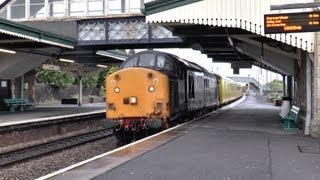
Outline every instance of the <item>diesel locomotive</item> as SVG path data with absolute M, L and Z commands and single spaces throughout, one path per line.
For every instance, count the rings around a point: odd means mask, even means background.
M 116 122 L 115 133 L 134 133 L 152 129 L 163 129 L 168 128 L 171 121 L 179 120 L 190 117 L 196 114 L 202 114 L 213 110 L 242 96 L 242 89 L 240 85 L 230 80 L 222 78 L 221 76 L 209 72 L 200 66 L 194 63 L 168 53 L 152 50 L 148 50 L 134 54 L 124 61 L 120 67 L 120 70 L 110 75 L 106 79 L 106 119 Z

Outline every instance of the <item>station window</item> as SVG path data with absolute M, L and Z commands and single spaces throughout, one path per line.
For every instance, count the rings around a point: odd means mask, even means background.
M 155 54 L 141 54 L 140 57 L 139 66 L 149 67 L 153 67 L 155 64 Z
M 113 14 L 130 13 L 141 13 L 140 9 L 144 6 L 144 0 L 108 0 L 108 14 Z
M 69 16 L 82 16 L 84 15 L 85 5 L 85 1 L 83 0 L 68 0 L 69 6 L 68 5 L 69 11 Z
M 144 0 L 130 0 L 129 2 L 129 6 L 128 8 L 130 13 L 141 13 L 141 10 L 139 10 L 143 7 L 144 3 Z
M 106 1 L 102 0 L 88 0 L 88 15 L 91 16 L 103 15 L 104 13 L 104 6 L 105 8 L 104 2 Z
M 19 19 L 26 18 L 25 4 L 25 0 L 16 0 L 11 6 L 11 19 Z
M 195 98 L 194 83 L 194 77 L 192 76 L 188 76 L 189 90 L 189 99 L 194 99 Z
M 108 14 L 118 14 L 125 13 L 125 0 L 108 0 Z
M 7 19 L 7 9 L 6 9 L 0 13 L 0 17 L 4 19 Z
M 65 8 L 64 4 L 64 0 L 49 0 L 49 16 L 52 17 L 61 17 L 65 15 L 64 6 Z
M 30 18 L 44 18 L 46 16 L 45 13 L 45 1 L 43 0 L 30 0 Z

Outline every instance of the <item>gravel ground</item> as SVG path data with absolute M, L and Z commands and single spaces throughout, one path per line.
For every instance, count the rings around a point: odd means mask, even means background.
M 4 167 L 0 167 L 0 179 L 3 180 L 21 179 L 25 180 L 30 179 L 34 179 L 50 173 L 66 167 L 76 163 L 106 152 L 111 150 L 117 148 L 117 141 L 115 137 L 109 137 L 92 142 L 90 142 L 85 144 L 47 155 L 22 162 L 14 164 L 10 166 Z

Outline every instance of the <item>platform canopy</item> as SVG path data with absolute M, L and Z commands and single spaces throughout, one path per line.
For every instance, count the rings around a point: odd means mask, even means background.
M 18 23 L 3 19 L 0 19 L 0 47 L 9 48 L 31 48 L 42 47 L 55 46 L 69 49 L 73 49 L 75 44 L 76 44 L 76 40 L 64 37 L 29 27 Z
M 0 19 L 0 61 L 1 59 L 0 68 L 0 79 L 13 79 L 18 77 L 36 67 L 38 67 L 44 62 L 52 55 L 64 50 L 73 49 L 77 41 L 75 40 L 50 33 L 46 32 L 14 22 L 4 19 Z

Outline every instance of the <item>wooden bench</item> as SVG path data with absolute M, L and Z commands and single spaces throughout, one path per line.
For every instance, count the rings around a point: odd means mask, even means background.
M 27 99 L 4 99 L 4 101 L 5 105 L 9 108 L 11 112 L 13 112 L 17 109 L 20 109 L 20 111 L 23 111 L 27 109 L 28 108 L 34 108 L 34 104 L 29 101 L 31 100 Z
M 290 113 L 286 115 L 280 114 L 278 114 L 282 117 L 282 121 L 284 129 L 297 129 L 297 128 L 295 124 L 299 116 L 299 114 L 300 108 L 296 106 L 293 105 L 291 108 Z

